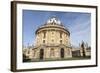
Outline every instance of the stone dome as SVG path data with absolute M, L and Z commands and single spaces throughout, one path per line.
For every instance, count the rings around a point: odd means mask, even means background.
M 56 17 L 50 17 L 52 18 L 48 19 L 46 23 L 39 27 L 36 31 L 36 33 L 40 30 L 46 28 L 55 28 L 53 29 L 57 28 L 62 29 L 66 32 L 67 32 L 68 35 L 70 35 L 70 33 L 67 27 L 64 26 L 60 20 Z

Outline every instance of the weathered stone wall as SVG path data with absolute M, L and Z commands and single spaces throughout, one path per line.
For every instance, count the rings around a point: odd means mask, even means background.
M 61 49 L 58 45 L 58 47 L 42 47 L 34 49 L 31 49 L 29 55 L 28 53 L 29 58 L 34 60 L 35 59 L 40 59 L 40 50 L 43 49 L 43 57 L 44 61 L 46 59 L 61 59 Z M 68 58 L 72 57 L 71 48 L 62 47 L 64 50 L 64 57 L 62 58 Z
M 63 31 L 63 29 L 57 28 L 48 28 L 50 29 L 45 28 L 44 29 L 40 29 L 42 30 L 40 31 L 36 34 L 36 41 L 35 46 L 37 46 L 43 44 L 59 44 L 70 45 L 70 36 L 66 33 L 68 32 Z M 44 36 L 45 34 L 45 38 Z M 61 43 L 60 41 L 61 39 Z M 46 42 L 43 42 L 44 41 Z

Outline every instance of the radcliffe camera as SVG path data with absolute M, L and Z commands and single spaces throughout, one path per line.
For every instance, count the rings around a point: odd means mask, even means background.
M 24 35 L 23 38 L 23 62 L 33 62 L 50 61 L 60 61 L 67 60 L 65 61 L 74 60 L 80 60 L 91 59 L 91 43 L 90 34 L 87 32 L 90 31 L 90 15 L 89 13 L 82 13 L 66 12 L 56 12 L 36 11 L 31 11 L 25 10 L 23 14 L 27 14 L 23 16 L 24 18 L 23 23 L 26 23 L 24 24 L 23 35 Z M 34 20 L 36 15 L 34 14 L 39 14 L 41 17 L 41 19 L 37 17 L 36 16 L 37 20 L 36 21 Z M 30 20 L 26 17 L 30 17 L 32 21 L 28 23 L 27 21 Z M 85 27 L 89 27 L 86 31 L 85 28 Z M 42 20 L 43 13 L 45 15 L 43 18 Z M 84 23 L 85 20 L 88 23 Z M 27 18 L 28 20 L 25 19 Z M 76 23 L 79 22 L 78 24 Z M 47 14 L 46 16 L 45 14 Z M 72 21 L 73 20 L 75 21 Z M 38 24 L 40 25 L 37 25 Z

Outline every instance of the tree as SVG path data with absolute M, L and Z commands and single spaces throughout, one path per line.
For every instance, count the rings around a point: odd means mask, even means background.
M 83 56 L 84 58 L 86 56 L 85 51 L 85 45 L 83 41 L 81 45 Z

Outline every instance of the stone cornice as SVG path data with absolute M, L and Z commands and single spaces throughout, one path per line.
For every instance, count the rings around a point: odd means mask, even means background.
M 65 47 L 68 48 L 72 48 L 72 47 L 67 45 L 61 44 L 56 45 L 50 44 L 46 45 L 48 44 L 42 44 L 38 46 L 33 47 L 36 48 L 41 48 L 45 47 L 43 48 L 48 47 L 57 47 L 61 48 Z
M 57 26 L 53 25 L 55 26 L 43 26 L 39 28 L 36 30 L 36 35 L 39 31 L 43 30 L 47 31 L 51 29 L 49 28 L 56 30 L 60 30 L 65 32 L 66 34 L 67 32 L 70 37 L 70 32 L 67 30 L 69 29 L 67 29 L 62 26 Z M 54 29 L 57 28 L 59 29 Z

